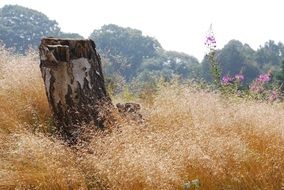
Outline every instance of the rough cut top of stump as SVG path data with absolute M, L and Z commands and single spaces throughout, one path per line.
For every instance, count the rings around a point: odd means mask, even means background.
M 71 58 L 72 59 L 76 59 L 83 58 L 91 59 L 92 55 L 94 55 L 94 53 L 97 57 L 98 55 L 95 49 L 96 47 L 95 43 L 92 40 L 88 39 L 68 39 L 48 38 L 43 38 L 41 41 L 40 51 L 51 51 L 52 54 L 49 54 L 43 53 L 40 55 L 47 55 L 41 57 L 41 62 L 43 65 L 41 66 L 47 67 L 52 66 L 51 62 L 52 63 L 54 64 L 60 62 L 69 62 Z

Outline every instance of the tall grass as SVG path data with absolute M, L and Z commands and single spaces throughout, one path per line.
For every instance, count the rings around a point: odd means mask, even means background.
M 78 187 L 85 187 L 84 178 L 77 166 L 75 154 L 70 150 L 61 142 L 48 137 L 49 133 L 51 116 L 40 73 L 37 55 L 31 51 L 28 56 L 14 55 L 2 48 L 0 51 L 0 142 L 0 189 L 68 189 L 69 186 Z
M 36 124 L 41 124 L 47 121 L 50 116 L 50 113 L 45 93 L 44 88 L 39 69 L 37 61 L 38 59 L 36 54 L 31 51 L 28 56 L 13 55 L 8 51 L 2 48 L 0 51 L 0 103 L 1 101 L 0 114 L 1 112 L 0 118 L 1 126 L 6 126 L 5 129 L 10 130 L 15 127 L 19 125 L 28 124 L 34 124 L 34 128 Z M 0 128 L 3 130 L 3 127 Z
M 0 176 L 0 189 L 138 189 L 183 189 L 183 184 L 189 180 L 200 179 L 202 189 L 280 189 L 284 181 L 284 104 L 259 103 L 252 101 L 223 99 L 219 94 L 196 89 L 186 85 L 167 85 L 160 87 L 151 104 L 138 100 L 142 106 L 142 113 L 145 121 L 141 124 L 129 121 L 121 120 L 118 128 L 114 128 L 111 133 L 96 133 L 89 144 L 82 147 L 75 148 L 66 146 L 59 140 L 52 137 L 50 120 L 51 116 L 44 90 L 36 55 L 32 53 L 27 56 L 16 56 L 1 48 L 0 53 Z

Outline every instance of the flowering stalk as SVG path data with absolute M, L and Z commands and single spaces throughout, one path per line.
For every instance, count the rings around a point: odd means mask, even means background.
M 217 62 L 216 47 L 217 47 L 216 42 L 216 40 L 212 30 L 212 24 L 211 24 L 207 34 L 206 37 L 205 44 L 208 49 L 209 49 L 209 53 L 207 55 L 209 59 L 211 67 L 211 71 L 213 76 L 214 84 L 219 87 L 221 87 L 221 80 L 220 82 L 221 75 L 221 71 Z

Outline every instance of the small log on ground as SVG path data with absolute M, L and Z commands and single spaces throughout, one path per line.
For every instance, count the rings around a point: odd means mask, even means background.
M 47 97 L 50 105 L 53 112 L 55 124 L 58 130 L 64 139 L 72 143 L 76 142 L 81 125 L 93 123 L 97 127 L 102 128 L 103 126 L 104 118 L 100 117 L 100 106 L 111 105 L 111 101 L 106 91 L 101 65 L 101 60 L 99 55 L 96 51 L 95 43 L 91 40 L 75 40 L 67 39 L 46 38 L 42 39 L 39 49 L 40 51 L 40 67 L 45 85 Z
M 120 104 L 122 103 L 117 103 L 116 106 L 119 113 L 123 115 L 122 116 L 130 120 L 135 121 L 139 123 L 141 123 L 143 122 L 143 118 L 139 111 L 141 108 L 140 104 L 134 103 L 128 103 Z

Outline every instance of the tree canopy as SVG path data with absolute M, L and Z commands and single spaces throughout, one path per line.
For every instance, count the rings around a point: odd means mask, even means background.
M 125 77 L 128 81 L 138 77 L 141 81 L 146 81 L 150 79 L 149 75 L 153 75 L 158 77 L 161 76 L 168 78 L 172 78 L 174 75 L 178 75 L 185 79 L 190 77 L 194 73 L 193 71 L 198 65 L 198 61 L 195 57 L 182 53 L 164 50 L 157 40 L 148 36 L 144 36 L 140 30 L 129 28 L 125 28 L 113 24 L 105 25 L 100 29 L 93 32 L 90 37 L 92 39 L 96 42 L 99 52 L 106 60 L 106 65 L 105 71 L 109 74 L 118 73 Z
M 279 42 L 277 45 L 273 40 L 268 40 L 270 41 L 266 42 L 264 46 L 260 46 L 260 47 L 256 52 L 255 58 L 256 56 L 256 62 L 257 62 L 259 67 L 264 70 L 269 70 L 274 69 L 278 70 L 280 68 L 280 64 L 284 58 L 284 47 L 283 43 Z
M 95 30 L 93 32 L 90 36 L 96 43 L 100 53 L 107 58 L 111 65 L 110 65 L 108 69 L 111 73 L 118 72 L 124 76 L 128 79 L 132 77 L 136 73 L 142 62 L 146 58 L 150 58 L 156 55 L 158 51 L 162 48 L 159 42 L 155 39 L 151 37 L 147 36 L 143 36 L 141 31 L 136 29 L 128 28 L 124 28 L 113 24 L 101 26 L 101 29 Z
M 30 47 L 36 48 L 39 44 L 41 38 L 45 36 L 63 37 L 65 36 L 70 37 L 83 38 L 77 34 L 66 34 L 61 31 L 59 26 L 57 22 L 53 20 L 50 20 L 47 16 L 40 12 L 31 9 L 16 5 L 7 5 L 0 9 L 0 40 L 4 43 L 7 48 L 14 48 L 18 52 L 23 53 Z

